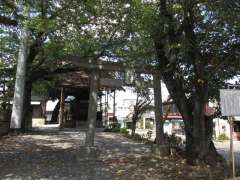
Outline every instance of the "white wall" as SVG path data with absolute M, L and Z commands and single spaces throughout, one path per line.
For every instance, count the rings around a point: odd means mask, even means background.
M 136 99 L 136 93 L 134 93 L 134 88 L 130 87 L 124 87 L 125 91 L 121 90 L 122 91 L 117 90 L 115 95 L 116 101 L 116 115 L 118 119 L 125 119 L 130 112 L 131 106 L 135 105 Z M 165 101 L 168 99 L 169 94 L 164 83 L 162 83 L 162 100 Z M 109 100 L 108 98 L 109 104 L 109 108 L 108 112 L 111 113 L 113 112 L 113 97 L 109 96 Z M 152 91 L 152 98 L 153 96 L 153 89 L 149 89 Z M 103 96 L 103 100 L 104 102 L 104 98 Z M 154 102 L 153 100 L 152 105 Z M 113 96 L 113 93 L 112 94 Z
M 228 137 L 230 137 L 230 126 L 227 120 L 222 119 L 218 118 L 216 118 L 212 121 L 215 123 L 215 127 L 213 128 L 215 128 L 215 132 L 216 138 L 221 134 L 226 133 L 224 134 Z

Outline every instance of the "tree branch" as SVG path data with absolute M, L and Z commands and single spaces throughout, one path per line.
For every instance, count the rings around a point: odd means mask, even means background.
M 18 24 L 19 23 L 15 20 L 5 16 L 0 15 L 0 24 L 8 26 L 17 26 Z

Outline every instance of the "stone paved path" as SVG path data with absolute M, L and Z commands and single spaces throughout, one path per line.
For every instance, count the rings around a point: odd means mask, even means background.
M 49 131 L 37 132 L 16 136 L 4 137 L 0 139 L 0 179 L 53 179 L 60 180 L 58 179 L 103 180 L 110 180 L 114 179 L 125 180 L 153 180 L 190 179 L 194 179 L 194 169 L 186 165 L 184 161 L 171 158 L 159 158 L 151 156 L 150 147 L 144 144 L 134 142 L 118 134 L 99 132 L 96 133 L 96 144 L 100 150 L 99 158 L 95 160 L 80 160 L 76 157 L 79 152 L 80 154 L 79 147 L 84 144 L 85 133 L 83 131 L 71 130 L 58 131 L 54 130 Z

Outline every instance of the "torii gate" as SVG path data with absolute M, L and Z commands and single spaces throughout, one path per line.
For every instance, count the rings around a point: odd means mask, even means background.
M 74 62 L 74 64 L 69 64 L 81 70 L 88 70 L 90 73 L 90 91 L 89 95 L 88 118 L 88 129 L 86 135 L 85 147 L 94 147 L 95 128 L 97 108 L 97 97 L 100 80 L 99 71 L 107 71 L 124 72 L 128 69 L 134 69 L 134 72 L 139 73 L 149 74 L 153 75 L 154 100 L 155 109 L 156 129 L 156 134 L 163 133 L 159 129 L 163 127 L 162 112 L 162 108 L 161 79 L 160 72 L 154 66 L 150 65 L 135 64 L 135 65 L 129 67 L 127 64 L 119 62 L 111 62 L 103 61 L 84 60 L 77 56 L 70 56 L 65 58 L 66 62 Z M 157 135 L 156 140 L 157 142 L 161 141 Z M 161 120 L 156 120 L 159 119 Z

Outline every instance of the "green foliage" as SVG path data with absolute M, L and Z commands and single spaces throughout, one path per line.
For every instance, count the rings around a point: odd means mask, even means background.
M 165 135 L 168 139 L 168 140 L 170 147 L 174 148 L 178 147 L 176 148 L 180 148 L 184 146 L 183 140 L 179 137 L 174 134 L 170 135 Z
M 217 138 L 217 140 L 221 141 L 225 141 L 230 139 L 225 135 L 227 134 L 224 133 L 220 134 Z
M 115 124 L 112 124 L 111 129 L 112 132 L 120 132 L 121 124 L 117 123 L 113 123 Z
M 29 29 L 33 29 L 37 32 L 49 32 L 53 31 L 57 28 L 56 21 L 54 19 L 50 19 L 39 17 L 37 16 L 32 18 L 28 21 L 26 23 Z
M 129 130 L 128 132 L 127 128 L 120 128 L 120 133 L 125 134 L 123 135 L 128 135 L 129 134 Z
M 117 123 L 112 123 L 114 124 L 110 124 L 109 128 L 107 128 L 103 131 L 108 132 L 120 132 L 121 126 L 121 124 Z
M 117 123 L 113 123 L 115 124 L 111 124 L 109 128 L 104 129 L 104 132 L 108 132 L 121 133 L 125 135 L 128 135 L 129 133 L 127 129 L 128 128 L 121 128 L 121 124 Z
M 153 129 L 153 125 L 150 120 L 146 120 L 146 129 Z
M 33 84 L 32 91 L 37 94 L 43 94 L 41 93 L 45 94 L 48 94 L 49 90 L 54 87 L 54 80 L 50 81 L 46 81 L 42 80 L 44 81 L 38 81 L 38 82 Z

